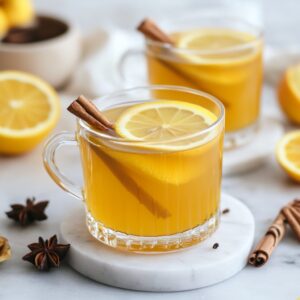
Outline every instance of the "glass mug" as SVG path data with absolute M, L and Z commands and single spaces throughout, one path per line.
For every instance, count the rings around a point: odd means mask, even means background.
M 149 147 L 149 142 L 130 141 L 95 130 L 79 119 L 76 133 L 60 133 L 49 139 L 44 150 L 44 164 L 49 174 L 58 185 L 77 198 L 83 199 L 86 210 L 86 224 L 91 235 L 106 245 L 135 252 L 156 252 L 176 250 L 195 244 L 205 239 L 216 230 L 219 222 L 219 209 L 222 169 L 222 161 L 224 126 L 224 107 L 215 97 L 203 92 L 183 87 L 167 86 L 150 86 L 129 89 L 100 98 L 94 102 L 112 121 L 116 120 L 122 111 L 130 106 L 159 99 L 168 100 L 178 100 L 197 97 L 198 103 L 216 116 L 216 121 L 208 127 L 185 137 L 179 142 L 200 141 L 195 148 L 176 151 L 159 150 L 159 147 Z M 60 172 L 55 160 L 56 150 L 63 145 L 79 146 L 83 171 L 84 184 L 83 188 L 77 187 Z M 177 143 L 172 140 L 166 143 Z
M 167 31 L 175 41 L 179 41 L 179 45 L 174 46 L 151 40 L 146 38 L 146 51 L 130 50 L 124 54 L 118 67 L 122 77 L 126 82 L 126 63 L 129 58 L 142 53 L 146 55 L 148 74 L 148 80 L 150 84 L 169 84 L 188 87 L 204 91 L 217 97 L 225 105 L 226 119 L 225 149 L 229 149 L 246 143 L 254 137 L 259 124 L 260 99 L 262 84 L 262 54 L 263 46 L 262 33 L 260 29 L 241 20 L 223 14 L 211 13 L 176 20 L 162 24 L 162 29 Z M 202 37 L 197 44 L 192 44 L 193 35 L 201 35 Z M 191 46 L 181 46 L 185 44 Z

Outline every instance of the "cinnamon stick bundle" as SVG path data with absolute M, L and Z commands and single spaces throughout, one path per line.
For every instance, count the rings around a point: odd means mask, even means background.
M 150 195 L 140 186 L 137 183 L 130 175 L 124 167 L 115 159 L 105 152 L 99 147 L 91 145 L 91 147 L 94 151 L 110 169 L 115 176 L 125 187 L 128 191 L 136 197 L 139 202 L 143 205 L 154 215 L 160 218 L 166 218 L 170 216 L 169 211 L 165 208 Z M 96 128 L 101 131 L 111 132 L 112 134 L 116 135 L 113 123 L 109 120 L 106 117 L 90 100 L 81 95 L 74 101 L 70 105 L 67 109 L 73 114 L 86 122 L 91 126 Z
M 264 265 L 269 259 L 275 249 L 283 238 L 286 232 L 286 228 L 287 224 L 289 225 L 297 238 L 300 242 L 300 201 L 297 199 L 283 207 L 278 215 L 264 236 L 260 241 L 249 257 L 248 262 L 252 265 L 256 267 L 260 267 Z

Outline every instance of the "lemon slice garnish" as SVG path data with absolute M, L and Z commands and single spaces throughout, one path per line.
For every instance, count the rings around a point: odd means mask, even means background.
M 245 45 L 249 42 L 255 40 L 255 36 L 246 33 L 233 30 L 219 29 L 204 29 L 200 30 L 193 30 L 176 34 L 175 33 L 176 47 L 194 50 L 205 51 L 204 55 L 190 54 L 181 54 L 185 59 L 190 61 L 193 63 L 214 63 L 215 60 L 219 63 L 226 63 L 243 59 L 256 51 L 250 48 L 242 50 L 238 52 L 230 51 L 236 47 Z M 218 53 L 218 51 L 226 51 L 223 53 Z
M 216 115 L 202 107 L 191 103 L 176 101 L 161 100 L 135 105 L 129 108 L 123 112 L 116 122 L 115 126 L 117 134 L 125 139 L 135 141 L 143 141 L 143 147 L 147 147 L 165 150 L 171 150 L 175 151 L 191 149 L 207 141 L 208 135 L 201 137 L 197 136 L 201 131 L 207 128 L 217 120 Z
M 279 142 L 276 149 L 276 156 L 278 161 L 281 166 L 286 172 L 290 177 L 297 181 L 300 181 L 300 130 L 296 130 L 289 133 L 284 136 Z
M 14 71 L 5 71 L 0 73 L 0 153 L 12 154 L 21 153 L 30 150 L 40 142 L 53 128 L 57 123 L 60 113 L 60 104 L 58 96 L 54 89 L 48 84 L 42 80 L 32 75 L 26 73 Z

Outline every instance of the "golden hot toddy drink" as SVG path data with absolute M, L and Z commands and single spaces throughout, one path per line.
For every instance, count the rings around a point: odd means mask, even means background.
M 88 213 L 94 221 L 112 230 L 129 235 L 140 236 L 168 236 L 187 231 L 202 225 L 218 213 L 220 194 L 223 134 L 215 131 L 199 136 L 198 132 L 206 129 L 217 120 L 217 116 L 205 108 L 195 104 L 177 101 L 156 100 L 139 104 L 132 104 L 107 110 L 105 114 L 116 123 L 116 131 L 130 144 L 130 148 L 126 145 L 101 139 L 95 139 L 92 135 L 80 140 L 85 182 L 84 192 Z M 188 242 L 193 243 L 198 241 L 200 237 L 196 237 Z M 162 250 L 162 246 L 157 246 L 157 250 Z
M 247 127 L 253 124 L 257 121 L 259 115 L 260 99 L 260 95 L 262 83 L 262 40 L 251 34 L 233 29 L 215 28 L 206 28 L 171 33 L 171 37 L 175 42 L 175 46 L 170 48 L 162 48 L 157 45 L 152 43 L 148 43 L 147 50 L 149 81 L 153 84 L 169 84 L 189 87 L 207 92 L 219 98 L 224 104 L 226 111 L 226 132 L 233 132 Z
M 75 197 L 84 200 L 86 223 L 89 232 L 97 240 L 111 247 L 134 252 L 162 252 L 178 250 L 201 242 L 214 233 L 218 227 L 221 196 L 222 163 L 224 128 L 224 108 L 221 102 L 213 96 L 203 92 L 183 87 L 156 85 L 157 86 L 138 87 L 122 91 L 91 101 L 83 96 L 78 97 L 67 109 L 78 118 L 76 134 L 63 132 L 52 137 L 46 145 L 44 152 L 44 161 L 46 169 L 55 182 Z M 64 145 L 79 146 L 83 173 L 83 187 L 76 186 L 60 171 L 55 158 L 56 150 Z M 197 99 L 197 104 L 185 100 L 190 98 Z

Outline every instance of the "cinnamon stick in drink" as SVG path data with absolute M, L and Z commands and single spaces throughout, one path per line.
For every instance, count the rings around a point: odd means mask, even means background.
M 264 265 L 269 259 L 271 255 L 285 234 L 286 230 L 285 217 L 281 211 L 266 233 L 250 256 L 248 260 L 249 264 L 250 264 L 256 267 L 260 267 Z
M 171 37 L 162 30 L 151 20 L 147 18 L 143 20 L 137 28 L 137 30 L 144 34 L 147 37 L 152 40 L 168 44 L 172 45 L 175 43 L 174 42 Z
M 101 122 L 89 114 L 89 112 L 85 110 L 85 109 L 81 104 L 76 101 L 75 101 L 70 104 L 71 105 L 67 108 L 69 112 L 70 112 L 79 118 L 83 120 L 92 126 L 102 131 L 107 131 L 108 129 L 107 127 L 102 124 L 102 122 Z
M 107 128 L 112 129 L 114 129 L 114 126 L 107 118 L 96 106 L 93 102 L 89 100 L 82 95 L 81 95 L 77 98 L 76 102 L 80 104 L 87 112 L 89 114 Z
M 107 165 L 115 176 L 125 187 L 128 191 L 136 196 L 137 200 L 143 204 L 152 214 L 160 218 L 166 218 L 170 216 L 169 211 L 162 206 L 150 195 L 140 186 L 136 182 L 126 171 L 122 165 L 116 160 L 104 151 L 99 147 L 91 146 L 96 153 Z M 108 120 L 104 114 L 88 99 L 81 95 L 74 101 L 70 105 L 67 109 L 73 114 L 86 122 L 91 126 L 96 128 L 101 131 L 111 131 L 116 135 L 114 128 L 114 124 Z
M 167 209 L 166 209 L 157 202 L 155 200 L 152 196 L 136 183 L 136 181 L 128 174 L 126 169 L 116 160 L 103 151 L 98 147 L 91 145 L 91 147 L 100 159 L 109 167 L 111 171 L 114 175 L 139 202 L 148 209 L 151 213 L 159 218 L 166 218 L 170 216 L 170 214 Z

